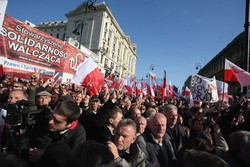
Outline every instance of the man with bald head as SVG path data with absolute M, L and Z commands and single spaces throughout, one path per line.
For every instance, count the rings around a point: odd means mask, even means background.
M 141 136 L 139 136 L 137 141 L 143 151 L 145 151 L 148 158 L 149 166 L 165 166 L 163 167 L 175 166 L 177 162 L 174 153 L 173 148 L 170 141 L 170 137 L 166 134 L 167 119 L 164 115 L 160 113 L 156 113 L 154 116 L 150 117 L 149 121 L 148 122 L 148 126 L 145 131 Z
M 168 135 L 169 135 L 171 139 L 170 140 L 174 150 L 175 154 L 178 155 L 178 154 L 182 148 L 183 147 L 186 145 L 188 139 L 187 134 L 186 134 L 184 129 L 177 123 L 178 115 L 178 110 L 176 106 L 172 104 L 167 104 L 169 105 L 166 105 L 163 112 L 166 117 L 168 121 L 167 125 L 167 129 L 166 131 Z

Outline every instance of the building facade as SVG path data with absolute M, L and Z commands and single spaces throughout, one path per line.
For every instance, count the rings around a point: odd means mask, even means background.
M 224 69 L 225 59 L 227 59 L 235 64 L 245 70 L 247 70 L 247 63 L 244 51 L 245 40 L 244 36 L 244 32 L 240 34 L 232 41 L 219 53 L 203 67 L 202 67 L 198 73 L 199 74 L 203 76 L 211 78 L 211 77 L 215 76 L 217 80 L 219 80 L 223 81 L 224 79 Z M 240 88 L 240 84 L 238 83 L 228 83 L 229 85 L 229 93 L 234 95 L 238 93 Z
M 55 37 L 65 41 L 71 41 L 71 44 L 73 38 L 76 42 L 74 44 L 76 48 L 83 49 L 87 49 L 91 51 L 103 74 L 104 73 L 113 69 L 115 69 L 115 72 L 118 77 L 131 76 L 135 75 L 135 71 L 137 58 L 137 48 L 136 44 L 132 43 L 129 36 L 125 35 L 115 18 L 108 7 L 104 2 L 90 6 L 85 2 L 73 10 L 65 14 L 67 18 L 67 21 L 62 21 L 44 22 L 35 27 Z

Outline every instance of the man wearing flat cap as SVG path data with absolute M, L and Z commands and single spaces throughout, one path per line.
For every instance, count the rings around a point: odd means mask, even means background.
M 46 146 L 50 139 L 46 137 L 46 133 L 47 135 L 49 133 L 48 129 L 48 125 L 49 117 L 51 113 L 51 108 L 50 110 L 49 104 L 51 100 L 51 96 L 52 96 L 49 92 L 45 91 L 41 91 L 36 94 L 37 110 L 35 116 L 35 124 L 30 136 L 31 141 L 30 145 L 33 147 L 39 148 L 43 149 L 42 148 L 46 147 Z
M 36 94 L 37 103 L 38 107 L 43 107 L 41 108 L 48 107 L 49 105 L 50 100 L 51 102 L 51 97 L 52 95 L 48 92 L 46 91 L 42 91 Z

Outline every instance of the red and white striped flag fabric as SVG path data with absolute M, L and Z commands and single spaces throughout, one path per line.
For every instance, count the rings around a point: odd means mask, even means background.
M 91 95 L 97 94 L 98 93 L 98 89 L 102 86 L 104 82 L 104 78 L 100 70 L 97 65 L 91 57 L 90 56 L 87 60 L 80 64 L 77 68 L 77 70 L 73 77 L 72 82 L 73 83 L 89 87 Z
M 186 85 L 185 89 L 184 96 L 189 97 L 190 95 L 190 90 Z
M 155 82 L 156 78 L 156 74 L 155 74 L 151 72 L 149 72 L 149 74 L 150 80 L 154 80 Z
M 173 88 L 170 81 L 169 80 L 168 91 L 168 97 L 173 98 L 174 96 L 173 92 Z
M 242 87 L 250 85 L 250 73 L 242 69 L 233 63 L 226 59 L 225 60 L 224 78 L 224 81 L 235 82 L 239 82 L 241 86 Z

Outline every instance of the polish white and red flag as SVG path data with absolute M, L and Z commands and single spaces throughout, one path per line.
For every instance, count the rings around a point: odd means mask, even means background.
M 104 78 L 100 70 L 97 65 L 91 57 L 90 57 L 82 63 L 77 67 L 77 70 L 74 75 L 72 79 L 72 83 L 89 87 L 90 91 L 90 94 L 93 95 L 97 94 L 99 89 L 101 88 L 104 82 Z
M 226 101 L 228 101 L 228 95 L 229 97 L 228 92 L 228 84 L 224 82 L 217 80 L 216 81 L 218 96 L 219 100 Z
M 147 87 L 146 82 L 142 80 L 141 83 L 141 91 L 145 97 L 147 94 Z
M 225 60 L 224 78 L 224 81 L 235 82 L 239 82 L 241 86 L 242 87 L 250 85 L 250 73 L 242 69 L 233 63 L 226 59 Z
M 150 97 L 155 98 L 155 93 L 152 85 L 150 81 L 149 84 L 145 84 L 147 85 L 147 93 Z
M 133 88 L 134 78 L 132 80 L 131 77 L 125 77 L 124 80 L 124 84 L 123 82 L 124 87 L 124 91 L 130 95 L 133 93 L 133 89 L 132 86 Z
M 155 74 L 151 72 L 149 72 L 149 74 L 150 80 L 154 80 L 155 82 L 156 78 L 156 74 Z
M 174 97 L 172 84 L 171 85 L 171 81 L 169 81 L 168 90 L 168 97 L 173 98 Z
M 185 89 L 184 96 L 189 97 L 191 92 L 190 91 L 190 90 L 186 85 Z

